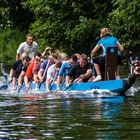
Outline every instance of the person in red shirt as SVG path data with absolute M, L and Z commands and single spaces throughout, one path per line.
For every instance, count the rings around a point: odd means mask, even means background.
M 42 53 L 39 52 L 35 53 L 35 55 L 33 61 L 32 59 L 27 69 L 25 74 L 24 79 L 26 90 L 28 90 L 30 88 L 29 83 L 29 81 L 34 81 L 34 78 L 36 83 L 37 81 L 36 77 L 37 78 L 36 76 L 38 72 L 38 70 L 36 73 L 37 68 L 36 70 L 37 66 L 40 66 L 41 60 L 41 54 Z

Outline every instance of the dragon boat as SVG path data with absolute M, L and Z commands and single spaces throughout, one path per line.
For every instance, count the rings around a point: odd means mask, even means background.
M 125 93 L 134 83 L 136 79 L 136 76 L 131 76 L 131 74 L 128 78 L 116 80 L 110 80 L 95 82 L 78 83 L 72 83 L 68 89 L 65 85 L 65 84 L 60 85 L 60 91 L 83 91 L 100 90 L 106 90 L 114 93 L 118 93 L 120 95 L 125 95 Z M 30 90 L 32 90 L 36 89 L 41 92 L 46 93 L 46 87 L 45 83 L 40 83 L 38 84 L 34 83 L 30 83 Z M 0 90 L 5 90 L 11 87 L 11 84 L 9 83 L 4 83 L 1 87 L 0 85 Z M 18 93 L 27 92 L 24 83 L 23 83 L 20 89 L 17 88 Z M 56 84 L 54 83 L 50 85 L 50 91 L 57 91 L 56 88 Z
M 125 92 L 133 85 L 136 80 L 136 77 L 140 76 L 140 57 L 132 56 L 129 57 L 129 76 L 126 78 L 117 80 L 116 78 L 117 64 L 117 50 L 114 49 L 116 48 L 110 47 L 107 51 L 108 54 L 106 59 L 105 62 L 105 72 L 104 77 L 105 77 L 103 81 L 93 82 L 76 83 L 76 82 L 71 83 L 68 89 L 64 83 L 60 85 L 60 91 L 83 91 L 100 90 L 107 90 L 114 93 L 118 93 L 121 95 L 125 95 Z M 40 91 L 46 93 L 46 87 L 45 83 L 41 83 L 37 84 L 33 83 L 30 83 L 30 90 L 38 89 Z M 0 86 L 0 90 L 4 90 L 8 89 L 11 83 L 9 82 L 7 82 Z M 24 83 L 23 83 L 20 89 L 17 88 L 18 93 L 25 92 L 26 90 Z M 57 91 L 56 88 L 56 84 L 54 83 L 53 82 L 50 86 L 50 91 Z M 115 59 L 112 59 L 113 58 Z
M 124 95 L 125 92 L 131 87 L 134 82 L 135 82 L 136 78 L 135 76 L 129 76 L 129 77 L 125 79 L 115 80 L 111 80 L 95 82 L 78 83 L 73 83 L 69 86 L 71 87 L 66 87 L 66 85 L 64 84 L 60 85 L 60 91 L 83 91 L 100 90 L 105 90 L 115 93 L 119 93 L 120 95 Z M 36 84 L 34 83 L 30 83 L 30 90 L 38 89 L 40 91 L 45 93 L 46 91 L 46 87 L 45 83 Z M 50 85 L 50 91 L 57 91 L 56 88 L 56 84 L 54 83 Z M 20 92 L 25 92 L 26 90 L 25 85 L 23 84 L 20 90 Z

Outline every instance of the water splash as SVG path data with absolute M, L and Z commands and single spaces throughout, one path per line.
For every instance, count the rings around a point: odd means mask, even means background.
M 140 91 L 140 87 L 136 87 L 134 84 L 126 93 L 126 96 L 133 96 L 138 92 Z
M 68 98 L 96 98 L 109 97 L 116 96 L 119 94 L 111 92 L 107 90 L 101 90 L 97 89 L 93 90 L 81 91 L 62 91 L 56 92 L 58 91 L 47 92 L 45 93 L 39 90 L 40 89 L 29 90 L 28 92 L 24 92 L 18 93 L 18 92 L 14 90 L 9 86 L 10 87 L 6 90 L 0 91 L 0 94 L 6 96 L 26 97 L 31 96 L 41 96 L 41 95 L 49 99 L 53 99 Z
M 45 92 L 45 93 L 39 90 L 38 87 L 34 88 L 36 89 L 30 90 L 27 92 L 24 91 L 24 92 L 19 93 L 16 91 L 12 89 L 12 85 L 10 83 L 7 90 L 0 90 L 0 94 L 4 96 L 19 97 L 27 97 L 31 96 L 35 98 L 36 99 L 41 99 L 42 97 L 46 99 L 60 99 L 77 98 L 98 98 L 111 97 L 118 96 L 119 94 L 108 91 L 110 90 L 105 90 L 95 89 L 84 91 L 64 91 L 56 92 L 58 91 Z M 134 96 L 136 92 L 138 92 L 140 89 L 140 87 L 136 87 L 134 86 L 130 88 L 126 93 L 127 96 Z M 1 84 L 0 82 L 0 86 L 4 83 L 2 82 Z

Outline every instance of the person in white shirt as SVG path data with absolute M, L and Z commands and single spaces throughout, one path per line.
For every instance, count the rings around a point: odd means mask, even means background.
M 48 68 L 46 82 L 46 91 L 49 92 L 50 90 L 50 84 L 54 82 L 57 78 L 58 73 L 60 68 L 62 64 L 62 62 L 58 61 L 57 63 L 52 65 Z
M 28 57 L 32 58 L 34 55 L 36 51 L 37 53 L 38 46 L 37 42 L 33 41 L 33 35 L 31 34 L 27 34 L 26 37 L 26 41 L 21 43 L 19 46 L 18 50 L 17 48 L 16 60 L 19 60 L 22 53 L 25 52 L 26 53 Z

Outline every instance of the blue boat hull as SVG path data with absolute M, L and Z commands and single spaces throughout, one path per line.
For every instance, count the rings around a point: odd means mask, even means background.
M 79 83 L 73 84 L 73 85 L 65 90 L 69 91 L 73 90 L 80 91 L 93 90 L 93 89 L 108 90 L 114 92 L 116 91 L 117 92 L 121 91 L 123 88 L 123 80 L 111 80 L 107 81 L 95 82 Z M 52 90 L 56 90 L 56 86 L 54 83 L 52 86 Z M 65 89 L 65 85 L 63 85 L 60 90 L 64 90 Z
M 68 87 L 67 89 L 65 84 L 60 85 L 60 91 L 90 91 L 98 89 L 99 90 L 107 90 L 111 92 L 118 93 L 122 94 L 120 95 L 125 95 L 125 93 L 132 85 L 135 82 L 136 78 L 137 77 L 131 76 L 126 79 L 127 80 L 122 79 L 118 80 L 111 80 L 95 82 L 91 82 L 77 83 L 72 84 L 69 88 Z M 30 83 L 30 90 L 38 89 L 40 91 L 46 93 L 46 87 L 45 83 L 41 83 L 37 84 L 34 83 Z M 25 92 L 26 90 L 24 83 L 23 83 L 21 88 L 20 89 L 16 88 L 18 89 L 18 93 Z M 50 91 L 56 91 L 56 84 L 51 84 L 50 87 Z M 6 90 L 9 86 L 10 85 L 6 84 L 0 87 L 0 90 Z
M 72 85 L 68 88 L 66 88 L 65 84 L 64 84 L 60 86 L 60 91 L 85 91 L 97 89 L 104 90 L 106 90 L 117 93 L 122 93 L 124 89 L 124 80 L 110 80 L 108 81 L 92 82 L 80 83 L 76 83 Z M 45 92 L 46 92 L 46 87 L 45 83 L 43 83 L 40 85 L 41 84 L 30 83 L 30 89 L 33 90 L 37 88 L 38 89 L 40 90 L 38 91 Z M 51 84 L 50 86 L 50 90 L 52 91 L 56 91 L 56 84 Z M 23 84 L 20 90 L 20 92 L 25 91 L 26 89 L 24 84 Z

